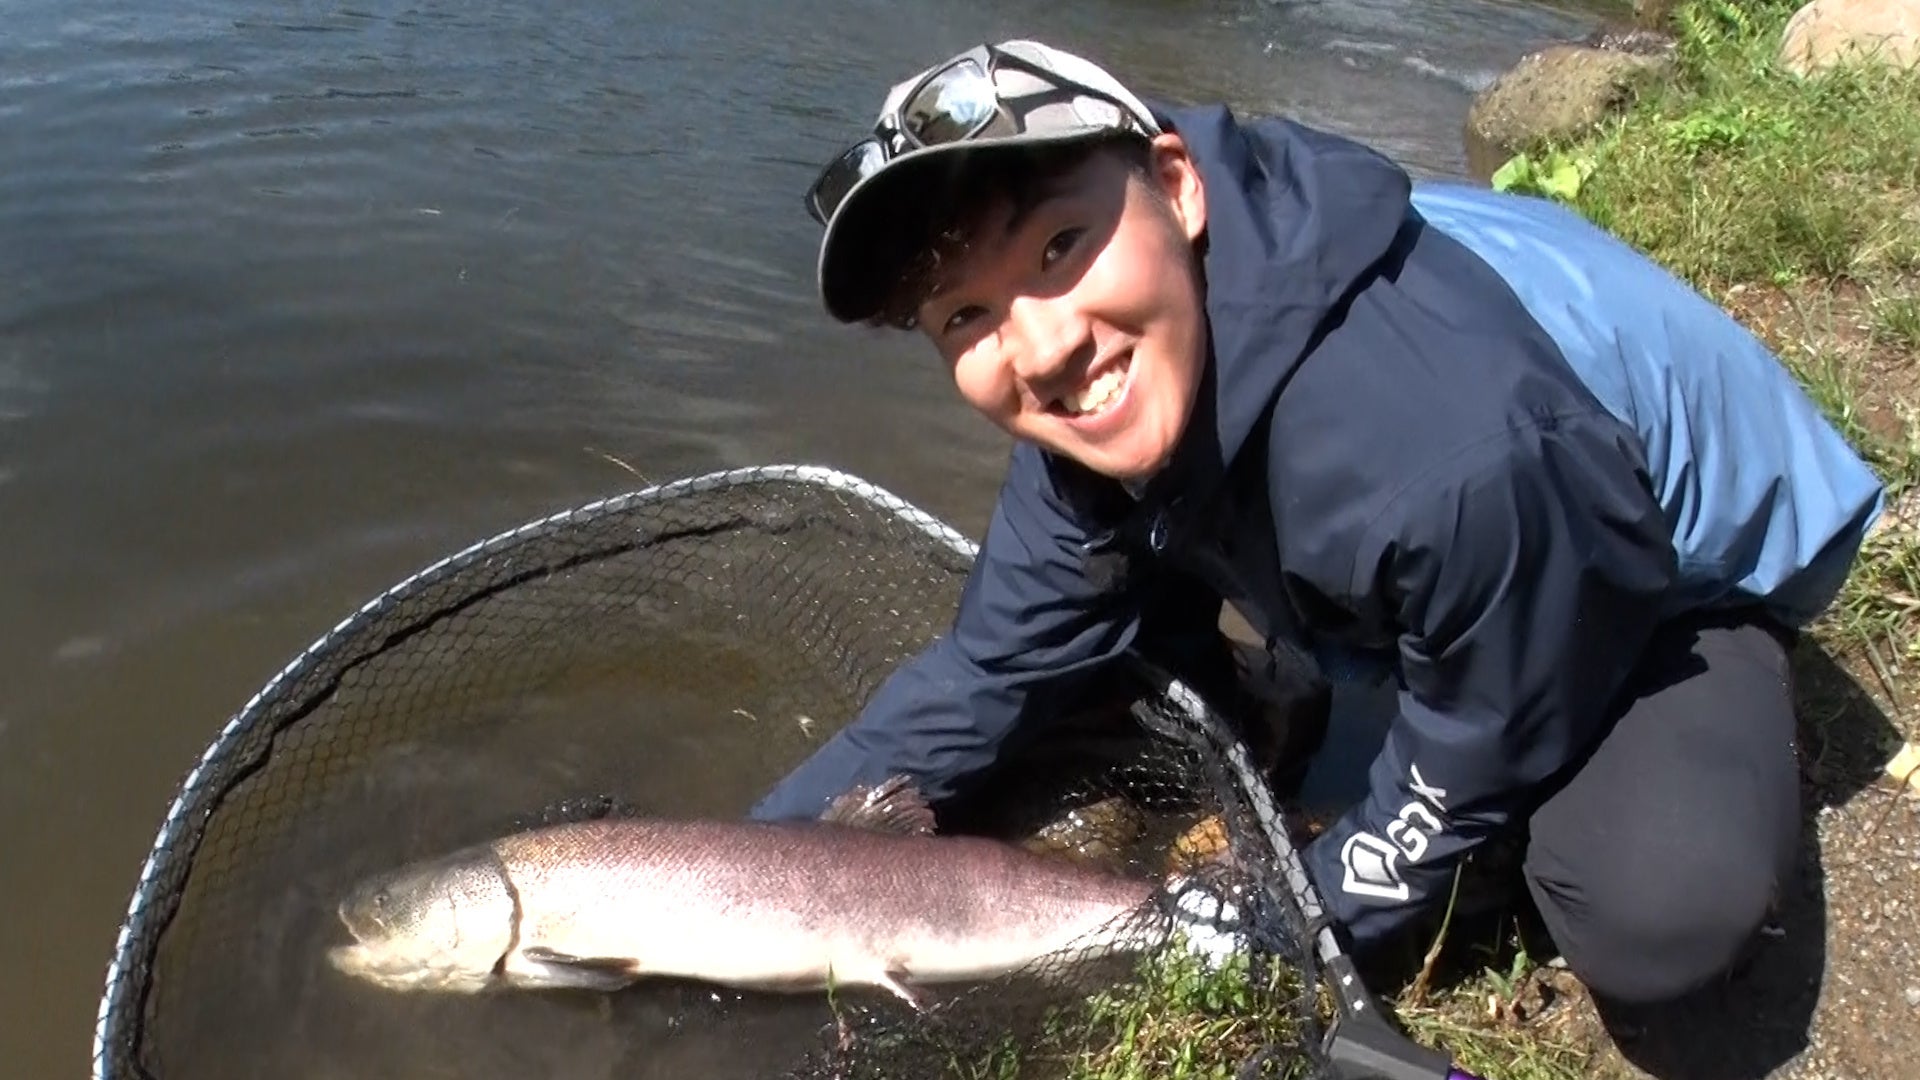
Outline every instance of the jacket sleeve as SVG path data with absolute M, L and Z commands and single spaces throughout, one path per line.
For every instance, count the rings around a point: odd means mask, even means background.
M 1670 535 L 1630 434 L 1601 415 L 1542 420 L 1475 447 L 1433 480 L 1413 483 L 1370 528 L 1353 571 L 1355 595 L 1376 598 L 1398 627 L 1402 692 L 1382 750 L 1370 768 L 1368 795 L 1308 847 L 1305 857 L 1328 911 L 1361 950 L 1448 894 L 1459 857 L 1528 809 L 1538 787 L 1580 756 L 1595 738 L 1661 614 L 1660 600 L 1677 573 Z
M 1057 713 L 1090 675 L 1117 658 L 1134 642 L 1141 620 L 1131 587 L 1105 578 L 1088 561 L 1085 548 L 1094 531 L 1061 497 L 1037 451 L 1023 444 L 1017 448 L 949 632 L 890 674 L 852 723 L 835 734 L 752 808 L 750 816 L 764 820 L 815 818 L 829 800 L 854 784 L 873 783 L 895 773 L 906 773 L 935 802 L 954 794 L 967 778 L 990 765 L 1007 736 L 1036 717 Z

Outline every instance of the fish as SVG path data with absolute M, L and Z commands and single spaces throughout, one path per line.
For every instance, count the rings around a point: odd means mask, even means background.
M 619 991 L 644 978 L 678 978 L 747 991 L 794 992 L 863 988 L 888 992 L 916 1009 L 926 1008 L 926 988 L 1149 950 L 1177 941 L 1216 963 L 1241 947 L 1232 897 L 1176 875 L 1155 880 L 1049 857 L 991 837 L 936 834 L 933 814 L 907 776 L 846 792 L 811 822 L 615 817 L 532 828 L 368 876 L 342 895 L 336 913 L 353 941 L 329 948 L 326 958 L 340 973 L 389 990 L 471 994 L 504 989 Z

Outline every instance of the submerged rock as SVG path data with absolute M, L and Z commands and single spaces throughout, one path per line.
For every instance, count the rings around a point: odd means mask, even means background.
M 1920 62 L 1920 0 L 1812 0 L 1792 15 L 1783 32 L 1779 56 L 1780 63 L 1790 71 L 1802 76 L 1843 63 L 1875 62 L 1908 68 Z
M 1671 49 L 1658 47 L 1659 35 L 1624 35 L 1634 46 L 1633 50 L 1578 44 L 1554 44 L 1530 54 L 1475 97 L 1466 123 L 1465 140 L 1469 172 L 1484 183 L 1509 158 L 1545 141 L 1578 138 L 1627 105 L 1647 84 L 1665 77 L 1672 69 Z

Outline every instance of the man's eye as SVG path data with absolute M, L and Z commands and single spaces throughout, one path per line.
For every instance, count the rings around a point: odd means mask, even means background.
M 1054 235 L 1048 243 L 1043 254 L 1043 265 L 1051 265 L 1071 252 L 1086 230 L 1079 228 L 1069 228 Z
M 956 311 L 946 319 L 942 329 L 942 334 L 950 334 L 961 329 L 979 315 L 983 309 L 977 306 L 967 306 Z

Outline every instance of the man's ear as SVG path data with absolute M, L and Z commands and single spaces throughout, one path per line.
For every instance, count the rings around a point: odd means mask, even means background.
M 1150 152 L 1150 171 L 1169 207 L 1190 242 L 1197 242 L 1206 229 L 1206 207 L 1204 187 L 1197 168 L 1182 138 L 1176 133 L 1169 132 L 1156 136 L 1152 141 Z

